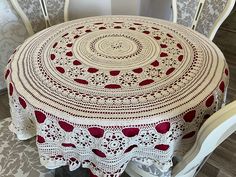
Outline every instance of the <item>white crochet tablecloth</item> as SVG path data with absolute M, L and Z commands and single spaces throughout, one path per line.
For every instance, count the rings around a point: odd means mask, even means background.
M 123 172 L 128 162 L 134 160 L 147 165 L 155 163 L 162 172 L 167 171 L 172 165 L 172 157 L 185 153 L 192 144 L 199 128 L 203 121 L 222 106 L 228 83 L 228 69 L 223 55 L 213 43 L 203 36 L 183 26 L 156 19 L 134 16 L 103 16 L 80 19 L 61 24 L 44 30 L 28 39 L 17 49 L 10 59 L 5 74 L 8 86 L 12 120 L 10 128 L 21 140 L 36 136 L 41 163 L 48 168 L 56 168 L 67 164 L 72 171 L 82 166 L 90 169 L 95 174 L 102 177 L 117 177 Z

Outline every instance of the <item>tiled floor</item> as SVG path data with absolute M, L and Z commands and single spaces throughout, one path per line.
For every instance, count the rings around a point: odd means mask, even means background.
M 233 134 L 215 150 L 201 170 L 197 177 L 236 177 L 236 134 Z M 228 102 L 231 102 L 232 100 L 236 100 L 236 12 L 235 10 L 222 26 L 215 37 L 214 42 L 217 44 L 224 54 L 226 58 L 229 65 L 230 71 L 230 83 L 228 91 Z M 0 94 L 0 119 L 2 119 L 10 116 L 8 102 L 8 98 L 6 93 Z M 74 172 L 69 175 L 64 173 L 66 167 L 60 168 L 57 172 L 56 177 L 87 177 L 88 175 L 85 170 L 79 171 Z M 129 177 L 125 173 L 122 177 Z

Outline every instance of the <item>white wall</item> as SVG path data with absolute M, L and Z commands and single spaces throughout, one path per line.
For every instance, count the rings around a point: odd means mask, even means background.
M 70 19 L 74 19 L 86 17 L 91 16 L 106 15 L 110 15 L 111 13 L 111 0 L 70 0 L 69 9 L 69 17 Z
M 113 15 L 138 15 L 138 12 L 139 0 L 111 0 L 111 4 L 112 8 L 111 6 L 112 11 L 111 11 Z
M 172 20 L 172 14 L 171 5 L 172 1 L 170 0 L 139 0 L 139 8 L 138 6 L 139 15 L 143 16 L 147 16 L 157 18 L 169 20 Z
M 70 0 L 69 13 L 69 15 L 70 19 L 74 19 L 86 17 L 90 16 L 105 15 L 139 15 L 165 19 L 170 19 L 171 13 L 170 6 L 171 4 L 171 0 Z

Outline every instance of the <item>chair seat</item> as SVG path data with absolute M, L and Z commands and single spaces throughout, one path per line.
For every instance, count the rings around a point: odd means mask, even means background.
M 7 176 L 22 177 L 54 177 L 54 170 L 49 170 L 44 167 L 40 164 L 39 158 L 35 141 L 35 139 L 33 138 L 29 140 L 23 141 L 18 140 L 14 134 L 8 129 L 9 123 L 10 125 L 11 119 L 7 118 L 0 121 L 0 176 L 3 177 Z

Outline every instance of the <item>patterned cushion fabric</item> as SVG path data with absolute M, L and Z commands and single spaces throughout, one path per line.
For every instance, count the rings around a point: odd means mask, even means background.
M 8 129 L 11 119 L 9 118 L 3 119 L 5 120 L 0 121 L 0 145 L 1 143 L 0 150 L 0 176 L 3 177 L 53 177 L 54 175 L 54 170 L 49 170 L 44 167 L 41 165 L 39 160 L 38 153 L 34 138 L 31 139 L 26 141 L 22 141 L 18 140 L 14 134 Z
M 235 0 L 191 0 L 193 1 L 187 0 L 178 0 L 176 1 L 177 9 L 177 23 L 191 28 L 206 36 L 212 40 L 214 38 L 215 34 L 219 27 L 225 19 L 229 14 L 232 9 L 235 2 Z
M 177 5 L 177 23 L 188 27 L 192 27 L 192 24 L 194 20 L 195 13 L 197 12 L 197 8 L 199 3 L 199 0 L 195 0 L 191 1 L 187 0 L 178 0 L 176 1 Z
M 146 176 L 144 175 L 147 174 L 158 177 L 171 177 L 171 172 L 170 170 L 165 172 L 163 172 L 159 169 L 157 168 L 159 167 L 155 166 L 155 164 L 150 165 L 148 166 L 138 162 L 133 161 L 129 162 L 133 164 L 132 165 L 137 173 L 137 174 L 141 175 L 139 174 L 140 170 L 142 172 L 142 176 Z
M 204 36 L 209 36 L 211 31 L 213 29 L 217 22 L 217 20 L 221 19 L 223 14 L 222 13 L 224 12 L 227 5 L 228 2 L 229 4 L 229 0 L 209 0 L 205 1 L 201 14 L 200 14 L 198 22 L 196 27 L 196 31 L 201 32 L 199 33 L 206 35 Z
M 68 20 L 67 9 L 69 4 L 69 0 L 30 0 L 32 1 L 26 0 L 10 0 L 13 6 L 17 12 L 21 17 L 30 35 L 34 35 L 33 34 L 42 30 L 50 26 L 61 23 Z

